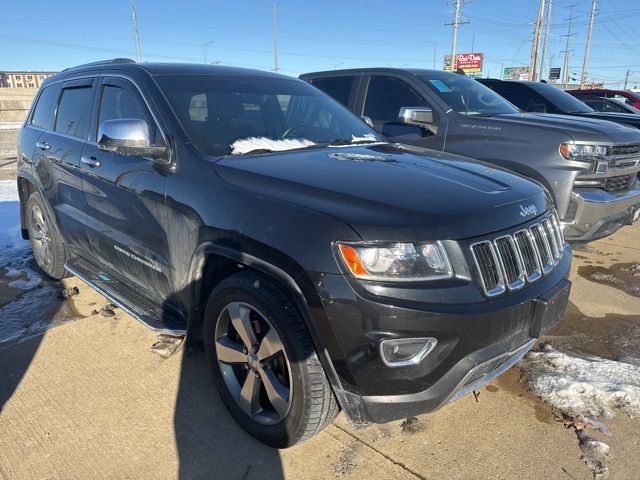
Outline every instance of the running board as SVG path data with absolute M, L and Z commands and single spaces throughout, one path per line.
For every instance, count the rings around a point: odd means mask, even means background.
M 186 335 L 186 330 L 184 324 L 177 313 L 167 311 L 140 294 L 136 292 L 123 282 L 114 278 L 107 272 L 83 259 L 75 258 L 65 264 L 65 269 L 82 280 L 107 299 L 150 329 L 159 333 L 175 335 Z

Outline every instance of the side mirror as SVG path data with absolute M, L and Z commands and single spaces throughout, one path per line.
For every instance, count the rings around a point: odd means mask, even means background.
M 370 117 L 364 115 L 360 117 L 366 124 L 373 128 L 374 128 L 374 126 L 373 122 Z
M 159 146 L 151 145 L 149 131 L 149 127 L 146 121 L 139 119 L 125 118 L 119 119 L 106 120 L 99 126 L 98 135 L 98 148 L 101 150 L 128 156 L 132 156 L 147 157 L 155 159 L 165 158 L 167 149 L 163 146 Z
M 432 109 L 425 107 L 401 107 L 398 117 L 398 122 L 406 124 L 422 126 L 431 125 L 434 123 L 434 118 Z
M 545 113 L 547 112 L 546 105 L 544 104 L 529 104 L 526 109 L 527 112 Z

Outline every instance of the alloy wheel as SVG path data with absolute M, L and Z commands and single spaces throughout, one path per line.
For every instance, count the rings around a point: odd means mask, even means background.
M 260 423 L 269 425 L 278 423 L 285 419 L 291 406 L 292 390 L 291 368 L 281 338 L 269 320 L 256 308 L 246 302 L 232 302 L 225 306 L 217 319 L 215 335 L 215 347 L 218 364 L 227 388 L 241 409 L 250 417 Z
M 30 236 L 33 242 L 33 246 L 34 254 L 39 264 L 47 270 L 51 267 L 53 260 L 53 254 L 51 241 L 50 230 L 44 214 L 38 205 L 34 205 L 31 210 L 30 221 L 31 227 L 30 232 Z

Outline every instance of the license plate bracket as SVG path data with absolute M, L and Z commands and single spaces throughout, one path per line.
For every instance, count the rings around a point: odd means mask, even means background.
M 565 312 L 568 302 L 569 294 L 571 286 L 571 282 L 566 279 L 544 294 L 536 300 L 536 304 L 530 330 L 530 334 L 532 338 L 538 338 L 549 329 L 558 322 Z

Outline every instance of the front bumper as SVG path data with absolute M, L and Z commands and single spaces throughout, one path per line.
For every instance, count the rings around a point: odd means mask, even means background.
M 636 188 L 620 193 L 610 193 L 601 189 L 577 189 L 572 192 L 571 201 L 574 210 L 573 219 L 565 219 L 562 223 L 564 235 L 567 241 L 575 243 L 589 242 L 610 235 L 623 226 L 631 224 L 637 211 L 640 207 L 640 185 L 636 184 Z
M 321 296 L 325 314 L 337 344 L 330 354 L 342 382 L 341 405 L 348 417 L 356 424 L 382 423 L 432 411 L 449 402 L 458 399 L 504 372 L 526 354 L 538 337 L 557 322 L 566 308 L 570 283 L 566 278 L 572 260 L 568 246 L 560 264 L 544 280 L 503 297 L 472 304 L 443 305 L 407 303 L 399 299 L 386 299 L 383 292 L 376 298 L 341 276 L 324 275 L 314 280 L 325 294 Z M 392 368 L 385 365 L 378 354 L 381 339 L 421 337 L 435 337 L 439 341 L 433 351 L 418 365 Z

